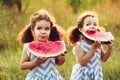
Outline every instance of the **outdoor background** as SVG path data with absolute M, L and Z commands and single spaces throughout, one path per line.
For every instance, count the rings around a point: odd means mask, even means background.
M 20 70 L 19 65 L 22 49 L 22 45 L 18 43 L 17 38 L 17 36 L 19 32 L 23 27 L 29 23 L 29 19 L 31 14 L 41 9 L 45 9 L 49 11 L 51 15 L 52 15 L 55 17 L 56 21 L 56 23 L 60 25 L 66 30 L 71 26 L 76 25 L 76 21 L 79 14 L 84 11 L 88 10 L 92 10 L 96 12 L 98 14 L 100 26 L 105 27 L 106 29 L 106 31 L 110 31 L 114 35 L 115 39 L 111 56 L 108 61 L 104 63 L 102 61 L 101 64 L 102 64 L 104 80 L 120 80 L 120 33 L 120 0 L 0 0 L 0 80 L 24 80 L 28 72 L 27 70 L 25 71 Z M 65 80 L 69 80 L 72 68 L 76 61 L 72 53 L 72 46 L 71 46 L 66 43 L 68 53 L 66 57 L 66 62 L 60 67 L 58 66 L 57 68 L 60 73 Z M 66 42 L 66 37 L 65 40 Z

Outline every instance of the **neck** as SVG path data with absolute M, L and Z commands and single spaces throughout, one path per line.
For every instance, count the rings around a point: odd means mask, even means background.
M 43 40 L 45 41 L 40 40 L 42 41 L 34 39 L 34 41 L 36 41 L 46 43 L 49 41 L 47 40 Z

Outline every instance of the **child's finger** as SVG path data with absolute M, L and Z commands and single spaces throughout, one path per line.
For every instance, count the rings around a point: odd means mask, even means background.
M 113 40 L 108 41 L 111 43 L 107 45 L 109 46 L 107 47 L 111 47 L 113 44 Z
M 95 43 L 101 44 L 101 41 L 100 40 L 96 40 Z
M 114 43 L 113 42 L 113 40 L 110 40 L 110 44 Z
M 63 56 L 67 54 L 67 51 L 66 51 L 62 54 Z
M 64 54 L 67 54 L 67 51 L 65 51 Z

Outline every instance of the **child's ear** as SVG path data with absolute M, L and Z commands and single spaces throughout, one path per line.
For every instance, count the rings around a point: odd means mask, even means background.
M 33 38 L 35 36 L 35 32 L 32 30 L 31 30 Z
M 31 31 L 33 35 L 34 33 L 33 29 L 32 28 Z
M 77 29 L 81 32 L 83 31 L 82 28 Z

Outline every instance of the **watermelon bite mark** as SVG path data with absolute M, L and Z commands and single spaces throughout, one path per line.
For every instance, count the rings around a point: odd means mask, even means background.
M 96 31 L 95 33 L 87 31 L 83 32 L 82 31 L 82 35 L 88 40 L 92 42 L 97 41 L 97 40 L 102 42 L 104 44 L 109 44 L 110 42 L 110 40 L 114 40 L 114 38 L 112 34 L 110 33 L 112 32 L 100 32 Z

